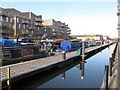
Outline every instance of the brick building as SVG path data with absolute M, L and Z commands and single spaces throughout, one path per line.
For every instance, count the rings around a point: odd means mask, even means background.
M 21 12 L 15 9 L 6 9 L 0 8 L 0 24 L 1 32 L 0 30 L 1 37 L 6 38 L 10 38 L 10 39 L 25 37 L 32 39 L 37 39 L 35 40 L 40 39 L 38 40 L 43 39 L 47 39 L 45 38 L 52 39 L 58 39 L 62 38 L 64 39 L 68 39 L 69 35 L 70 35 L 70 31 L 69 26 L 64 23 L 59 22 L 61 21 L 56 21 L 53 19 L 46 20 L 42 20 L 42 15 L 35 15 L 34 13 L 30 12 Z
M 45 27 L 45 31 L 48 32 L 48 38 L 51 39 L 69 39 L 70 37 L 70 33 L 71 35 L 70 31 L 71 31 L 69 27 L 68 28 L 68 24 L 67 26 L 66 24 L 59 21 L 57 21 L 53 19 L 45 19 L 47 20 L 43 20 L 43 24 Z

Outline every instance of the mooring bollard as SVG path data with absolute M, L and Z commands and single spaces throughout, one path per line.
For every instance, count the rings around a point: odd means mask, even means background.
M 108 90 L 108 79 L 109 67 L 108 65 L 105 65 L 105 74 L 106 80 L 105 89 Z
M 10 67 L 7 68 L 8 76 L 7 84 L 8 86 L 8 90 L 10 90 L 11 86 L 10 85 Z
M 110 76 L 112 76 L 112 71 L 113 63 L 113 59 L 111 58 L 109 59 L 110 65 Z
M 64 51 L 62 51 L 62 60 L 65 60 L 66 58 L 66 52 Z
M 113 63 L 115 60 L 114 61 L 115 57 L 114 53 L 112 53 Z

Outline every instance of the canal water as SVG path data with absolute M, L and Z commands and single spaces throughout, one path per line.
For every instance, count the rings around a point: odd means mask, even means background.
M 24 81 L 17 83 L 16 82 L 13 86 L 25 88 L 32 88 L 32 90 L 35 90 L 39 88 L 100 88 L 103 80 L 104 75 L 104 71 L 105 65 L 109 65 L 109 58 L 110 58 L 113 51 L 115 47 L 115 45 L 111 45 L 111 46 L 99 52 L 93 56 L 87 59 L 86 62 L 87 63 L 82 63 L 82 62 L 78 60 L 78 61 L 62 69 L 56 69 L 56 68 L 40 74 L 38 74 L 28 79 L 24 79 Z M 54 73 L 51 73 L 52 72 Z
M 115 47 L 115 45 L 114 45 L 110 46 L 111 47 L 105 49 L 93 56 L 86 60 L 86 63 L 84 65 L 84 71 L 80 70 L 80 64 L 75 65 L 75 66 L 61 74 L 52 79 L 41 85 L 39 85 L 35 88 L 100 88 L 103 80 L 104 72 L 105 65 L 109 65 L 109 58 L 110 58 L 113 51 Z M 82 72 L 84 72 L 83 75 L 84 74 L 83 76 L 82 74 Z M 81 79 L 81 74 L 82 75 L 82 77 Z M 61 78 L 64 77 L 64 79 Z M 84 80 L 83 78 L 84 76 Z

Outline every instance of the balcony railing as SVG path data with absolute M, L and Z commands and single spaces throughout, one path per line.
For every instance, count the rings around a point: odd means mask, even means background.
M 5 17 L 9 15 L 7 12 L 3 12 L 3 10 L 0 14 L 0 15 L 5 16 Z
M 33 30 L 34 28 L 33 27 L 29 27 L 29 30 Z
M 0 25 L 0 27 L 7 28 L 12 28 L 12 24 L 11 23 L 1 22 Z
M 43 24 L 39 23 L 35 23 L 35 26 L 43 26 Z
M 34 20 L 37 22 L 42 22 L 44 21 L 40 18 L 38 18 Z
M 24 24 L 28 24 L 30 22 L 26 20 L 22 20 L 23 25 Z
M 120 13 L 117 13 L 117 16 L 120 16 Z

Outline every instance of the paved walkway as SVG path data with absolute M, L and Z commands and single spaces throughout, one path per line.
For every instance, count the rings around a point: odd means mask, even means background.
M 108 84 L 108 88 L 113 89 L 113 88 L 117 88 L 117 81 L 118 67 L 118 49 L 117 49 L 115 58 L 115 62 L 113 63 L 114 67 L 112 69 L 112 76 L 110 76 L 110 71 L 109 71 Z M 102 84 L 101 89 L 102 90 L 104 87 L 105 89 L 105 84 L 106 80 L 105 82 L 105 76 Z M 119 83 L 119 85 L 120 85 L 120 84 Z

